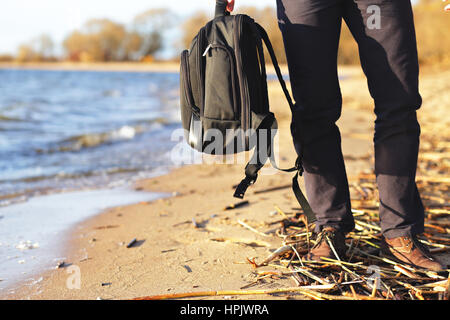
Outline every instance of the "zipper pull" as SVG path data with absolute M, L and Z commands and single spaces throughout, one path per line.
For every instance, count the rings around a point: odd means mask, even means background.
M 205 50 L 202 56 L 205 57 L 203 56 L 207 56 L 206 55 L 212 46 L 212 44 L 209 44 Z

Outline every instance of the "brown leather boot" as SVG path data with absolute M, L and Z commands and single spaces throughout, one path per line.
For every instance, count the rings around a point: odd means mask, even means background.
M 323 257 L 334 259 L 338 259 L 335 254 L 329 243 L 330 241 L 340 260 L 345 257 L 346 250 L 345 239 L 345 235 L 341 232 L 332 227 L 324 227 L 322 231 L 318 235 L 316 239 L 316 244 L 312 248 L 309 253 L 302 258 L 307 261 L 324 261 L 320 258 Z
M 383 237 L 381 244 L 381 254 L 389 258 L 412 266 L 416 268 L 428 269 L 435 271 L 440 271 L 444 270 L 444 266 L 432 256 L 427 247 L 418 240 L 416 236 L 412 237 L 408 236 L 389 239 Z

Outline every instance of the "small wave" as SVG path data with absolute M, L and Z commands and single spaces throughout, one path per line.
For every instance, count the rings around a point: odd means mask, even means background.
M 39 148 L 34 150 L 37 154 L 48 154 L 60 152 L 75 152 L 83 149 L 92 148 L 107 144 L 123 141 L 131 140 L 140 134 L 162 126 L 168 125 L 170 123 L 165 118 L 156 118 L 138 125 L 133 126 L 127 125 L 123 126 L 118 129 L 106 132 L 84 134 L 71 137 L 61 141 L 54 146 L 44 149 Z
M 146 129 L 142 126 L 124 126 L 120 128 L 109 132 L 84 134 L 76 136 L 71 137 L 62 141 L 55 146 L 47 149 L 35 149 L 36 152 L 41 154 L 44 153 L 69 152 L 79 151 L 79 150 L 83 149 L 96 147 L 105 144 L 112 143 L 120 141 L 130 140 L 134 138 L 137 134 L 142 133 Z
M 18 118 L 12 117 L 1 115 L 0 116 L 0 121 L 9 122 L 19 122 L 23 121 L 22 119 Z
M 133 139 L 136 135 L 142 131 L 142 129 L 138 127 L 123 126 L 120 129 L 109 132 L 97 133 L 93 133 L 83 134 L 78 136 L 72 137 L 61 142 L 60 145 L 53 149 L 48 150 L 50 153 L 55 152 L 59 152 L 78 151 L 82 149 L 96 147 L 103 144 L 124 140 L 128 140 Z
M 22 182 L 29 183 L 42 181 L 47 180 L 65 180 L 83 178 L 97 176 L 102 176 L 112 174 L 128 173 L 132 173 L 139 172 L 140 168 L 120 167 L 107 168 L 109 169 L 87 171 L 76 173 L 69 173 L 61 172 L 56 174 L 48 175 L 42 175 L 30 177 L 16 179 L 10 180 L 0 180 L 0 183 L 5 182 Z M 6 194 L 4 195 L 0 194 L 0 200 L 5 199 L 11 197 L 16 197 L 22 195 L 22 193 L 13 194 Z
M 0 208 L 19 203 L 23 203 L 36 196 L 47 195 L 65 191 L 72 191 L 85 188 L 112 187 L 127 184 L 136 177 L 143 175 L 142 177 L 146 177 L 143 173 L 140 168 L 133 168 L 116 167 L 102 170 L 94 170 L 76 173 L 59 173 L 51 175 L 45 175 L 18 179 L 6 181 L 0 181 L 0 183 L 5 182 L 14 183 L 18 185 L 24 183 L 30 187 L 19 191 L 7 190 L 2 191 L 0 186 Z M 90 179 L 87 184 L 85 179 Z M 78 183 L 84 179 L 83 183 Z

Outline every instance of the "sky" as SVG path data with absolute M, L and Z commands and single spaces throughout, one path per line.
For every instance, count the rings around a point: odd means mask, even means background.
M 205 10 L 212 13 L 214 10 L 215 0 L 128 0 L 124 1 L 116 0 L 11 0 L 2 2 L 0 14 L 0 54 L 5 53 L 14 54 L 20 44 L 28 42 L 37 36 L 43 34 L 49 34 L 56 43 L 60 43 L 71 31 L 80 27 L 88 20 L 92 18 L 108 18 L 123 23 L 128 23 L 139 13 L 152 8 L 169 8 L 181 17 L 187 16 L 197 10 Z M 236 7 L 249 5 L 263 7 L 268 5 L 275 6 L 276 0 L 236 0 Z

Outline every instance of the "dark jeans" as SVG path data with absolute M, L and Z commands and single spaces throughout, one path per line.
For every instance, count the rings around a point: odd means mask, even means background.
M 380 220 L 383 234 L 389 238 L 423 233 L 424 209 L 415 182 L 420 131 L 415 111 L 421 106 L 421 98 L 418 89 L 418 62 L 415 33 L 411 3 L 407 0 L 277 0 L 279 25 L 283 35 L 288 63 L 292 89 L 296 104 L 291 127 L 293 137 L 297 152 L 302 154 L 305 170 L 306 191 L 312 208 L 317 214 L 319 231 L 324 226 L 333 226 L 347 233 L 354 228 L 347 177 L 342 153 L 340 132 L 335 123 L 341 115 L 342 100 L 337 73 L 337 55 L 342 19 L 346 22 L 358 44 L 361 64 L 368 81 L 368 86 L 375 103 L 376 116 L 374 142 L 375 148 L 375 170 L 380 198 Z M 373 28 L 373 19 L 370 5 L 377 5 L 380 13 L 380 28 Z

